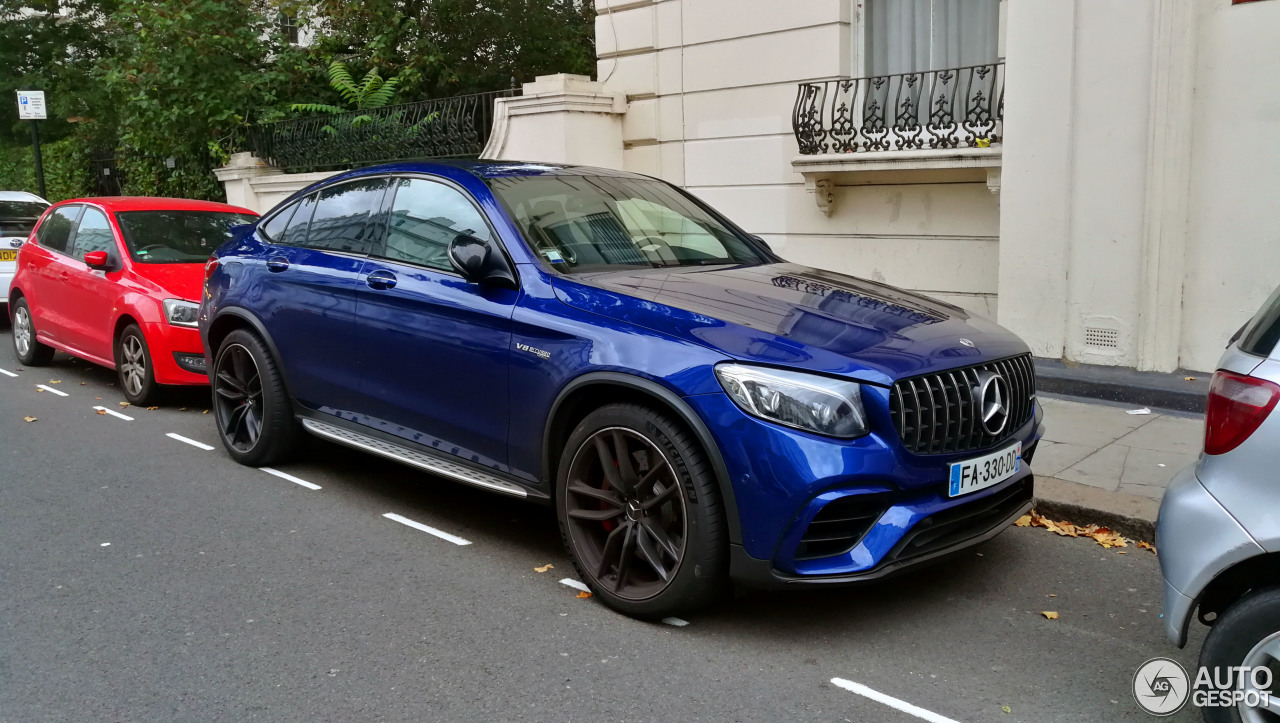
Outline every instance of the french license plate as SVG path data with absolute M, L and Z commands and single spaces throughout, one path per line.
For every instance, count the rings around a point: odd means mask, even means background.
M 1011 477 L 1019 471 L 1021 466 L 1021 442 L 1012 446 L 985 456 L 950 464 L 949 497 L 956 497 L 993 486 Z
M 0 262 L 15 261 L 17 257 L 17 250 L 0 250 Z

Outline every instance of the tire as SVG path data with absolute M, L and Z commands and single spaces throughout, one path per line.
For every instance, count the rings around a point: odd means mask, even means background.
M 588 414 L 569 436 L 557 470 L 556 506 L 562 540 L 582 580 L 609 607 L 636 618 L 651 619 L 693 611 L 714 601 L 727 587 L 727 530 L 718 487 L 706 455 L 692 434 L 670 415 L 641 405 L 627 403 L 604 406 Z
M 140 328 L 135 324 L 130 324 L 121 332 L 116 341 L 114 355 L 120 388 L 126 400 L 131 404 L 137 406 L 146 406 L 158 401 L 162 390 L 154 378 L 154 371 L 148 345 Z
M 36 337 L 36 332 L 29 306 L 25 298 L 19 298 L 13 304 L 12 314 L 13 338 L 15 356 L 19 362 L 25 366 L 43 366 L 49 364 L 52 360 L 55 350 L 51 347 L 39 342 Z
M 1257 665 L 1250 653 L 1267 641 L 1266 646 L 1280 652 L 1280 588 L 1272 587 L 1250 592 L 1223 612 L 1212 626 L 1201 651 L 1199 666 L 1225 668 L 1229 666 Z M 1238 708 L 1211 707 L 1201 709 L 1204 719 L 1212 723 L 1238 723 L 1245 719 Z M 1280 682 L 1280 677 L 1273 661 L 1273 680 Z M 1273 683 L 1272 696 L 1280 687 Z M 1263 720 L 1270 720 L 1264 715 Z
M 212 405 L 221 441 L 234 461 L 250 466 L 263 466 L 277 464 L 289 458 L 298 447 L 304 433 L 294 416 L 292 404 L 275 361 L 263 342 L 254 333 L 242 329 L 231 332 L 221 343 L 214 361 L 212 381 Z

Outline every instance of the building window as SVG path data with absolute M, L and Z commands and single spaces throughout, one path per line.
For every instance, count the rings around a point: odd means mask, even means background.
M 999 0 L 862 0 L 864 37 L 864 76 L 880 76 L 996 63 L 998 50 Z
M 299 42 L 299 30 L 296 17 L 281 11 L 278 15 L 278 25 L 279 33 L 292 45 L 297 45 Z

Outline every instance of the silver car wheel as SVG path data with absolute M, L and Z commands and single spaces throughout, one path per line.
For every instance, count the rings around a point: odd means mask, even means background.
M 28 310 L 24 307 L 20 306 L 15 311 L 13 321 L 14 341 L 16 350 L 19 356 L 27 356 L 31 347 L 31 325 Z
M 1275 695 L 1276 686 L 1274 682 L 1275 672 L 1280 666 L 1280 632 L 1276 632 L 1259 641 L 1244 658 L 1242 664 L 1244 668 L 1270 667 L 1273 672 L 1273 683 L 1270 690 L 1258 690 L 1254 688 L 1251 676 L 1245 673 L 1240 687 L 1244 690 Z M 1244 723 L 1263 723 L 1274 720 L 1278 710 L 1274 707 L 1267 707 L 1264 703 L 1270 699 L 1266 696 L 1259 695 L 1254 699 L 1263 702 L 1261 706 L 1248 706 L 1245 701 L 1239 702 L 1237 710 Z
M 129 336 L 122 342 L 122 362 L 120 369 L 122 381 L 128 394 L 136 396 L 141 393 L 145 381 L 146 363 L 145 352 L 139 339 L 135 336 Z

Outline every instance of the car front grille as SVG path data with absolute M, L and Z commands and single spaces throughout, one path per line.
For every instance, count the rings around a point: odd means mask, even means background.
M 906 379 L 896 382 L 890 393 L 890 411 L 901 440 L 908 450 L 917 454 L 936 454 L 960 452 L 987 448 L 1008 437 L 1029 420 L 1034 411 L 1035 373 L 1030 355 L 1023 355 Z M 985 372 L 1004 377 L 1008 390 L 1007 421 L 997 434 L 988 433 L 982 422 L 978 390 Z

